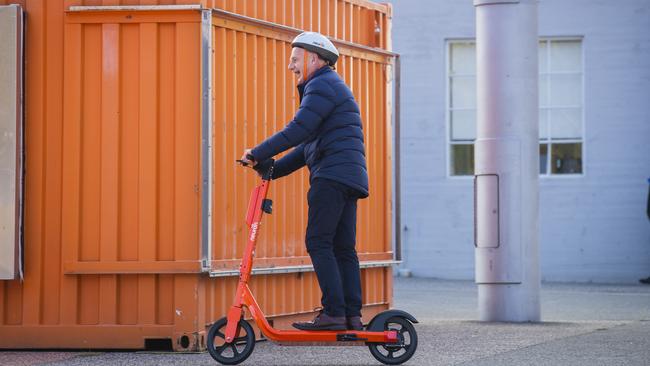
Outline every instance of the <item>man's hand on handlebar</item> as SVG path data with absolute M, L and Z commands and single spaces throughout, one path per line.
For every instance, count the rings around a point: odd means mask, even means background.
M 245 167 L 249 167 L 256 171 L 263 179 L 268 180 L 272 180 L 272 175 L 274 164 L 274 159 L 270 158 L 261 162 L 257 162 L 254 156 L 250 153 L 252 149 L 246 149 L 240 160 L 235 160 L 241 165 Z
M 243 153 L 241 158 L 237 162 L 246 167 L 253 167 L 258 163 L 254 160 L 254 156 L 251 153 L 251 149 L 245 149 L 244 153 Z

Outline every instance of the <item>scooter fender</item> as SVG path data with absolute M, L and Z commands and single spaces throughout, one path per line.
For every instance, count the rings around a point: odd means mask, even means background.
M 384 311 L 376 315 L 370 322 L 366 329 L 368 331 L 376 331 L 380 332 L 384 331 L 384 325 L 389 318 L 396 317 L 400 317 L 408 319 L 411 323 L 418 323 L 418 321 L 410 314 L 404 311 L 392 309 Z

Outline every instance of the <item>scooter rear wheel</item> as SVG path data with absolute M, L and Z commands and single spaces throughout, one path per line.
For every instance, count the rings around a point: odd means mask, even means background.
M 226 343 L 225 338 L 225 331 L 227 323 L 227 318 L 223 317 L 212 325 L 208 333 L 207 342 L 207 349 L 211 356 L 218 362 L 225 365 L 234 365 L 242 362 L 249 357 L 253 350 L 255 345 L 255 336 L 253 329 L 249 323 L 242 319 L 238 323 L 237 329 L 234 340 L 230 343 Z
M 373 343 L 368 345 L 371 353 L 376 359 L 384 364 L 391 365 L 396 365 L 401 364 L 409 360 L 413 355 L 417 347 L 418 339 L 417 334 L 413 325 L 410 321 L 402 317 L 396 316 L 388 319 L 384 325 L 384 330 L 393 330 L 397 332 L 398 342 L 394 344 L 390 343 L 386 344 L 378 343 Z

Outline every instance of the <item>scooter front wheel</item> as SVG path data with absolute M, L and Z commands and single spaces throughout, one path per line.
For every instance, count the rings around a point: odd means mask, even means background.
M 391 365 L 398 365 L 404 363 L 412 357 L 416 350 L 418 341 L 417 334 L 413 325 L 408 319 L 400 316 L 395 316 L 386 320 L 384 324 L 384 330 L 393 330 L 397 332 L 398 339 L 398 343 L 372 343 L 368 344 L 370 352 L 376 359 L 384 364 Z
M 255 345 L 255 335 L 250 324 L 243 319 L 239 320 L 235 337 L 232 342 L 228 343 L 225 340 L 225 333 L 227 322 L 227 318 L 223 317 L 212 325 L 208 333 L 207 341 L 207 349 L 211 356 L 218 362 L 225 365 L 234 365 L 242 362 L 249 357 L 253 350 Z

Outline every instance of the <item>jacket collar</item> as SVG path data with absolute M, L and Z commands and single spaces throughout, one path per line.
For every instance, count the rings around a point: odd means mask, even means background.
M 317 70 L 305 81 L 300 84 L 296 85 L 299 92 L 300 101 L 302 101 L 304 91 L 306 84 L 307 84 L 316 77 L 331 71 L 333 70 L 330 67 L 326 65 Z

